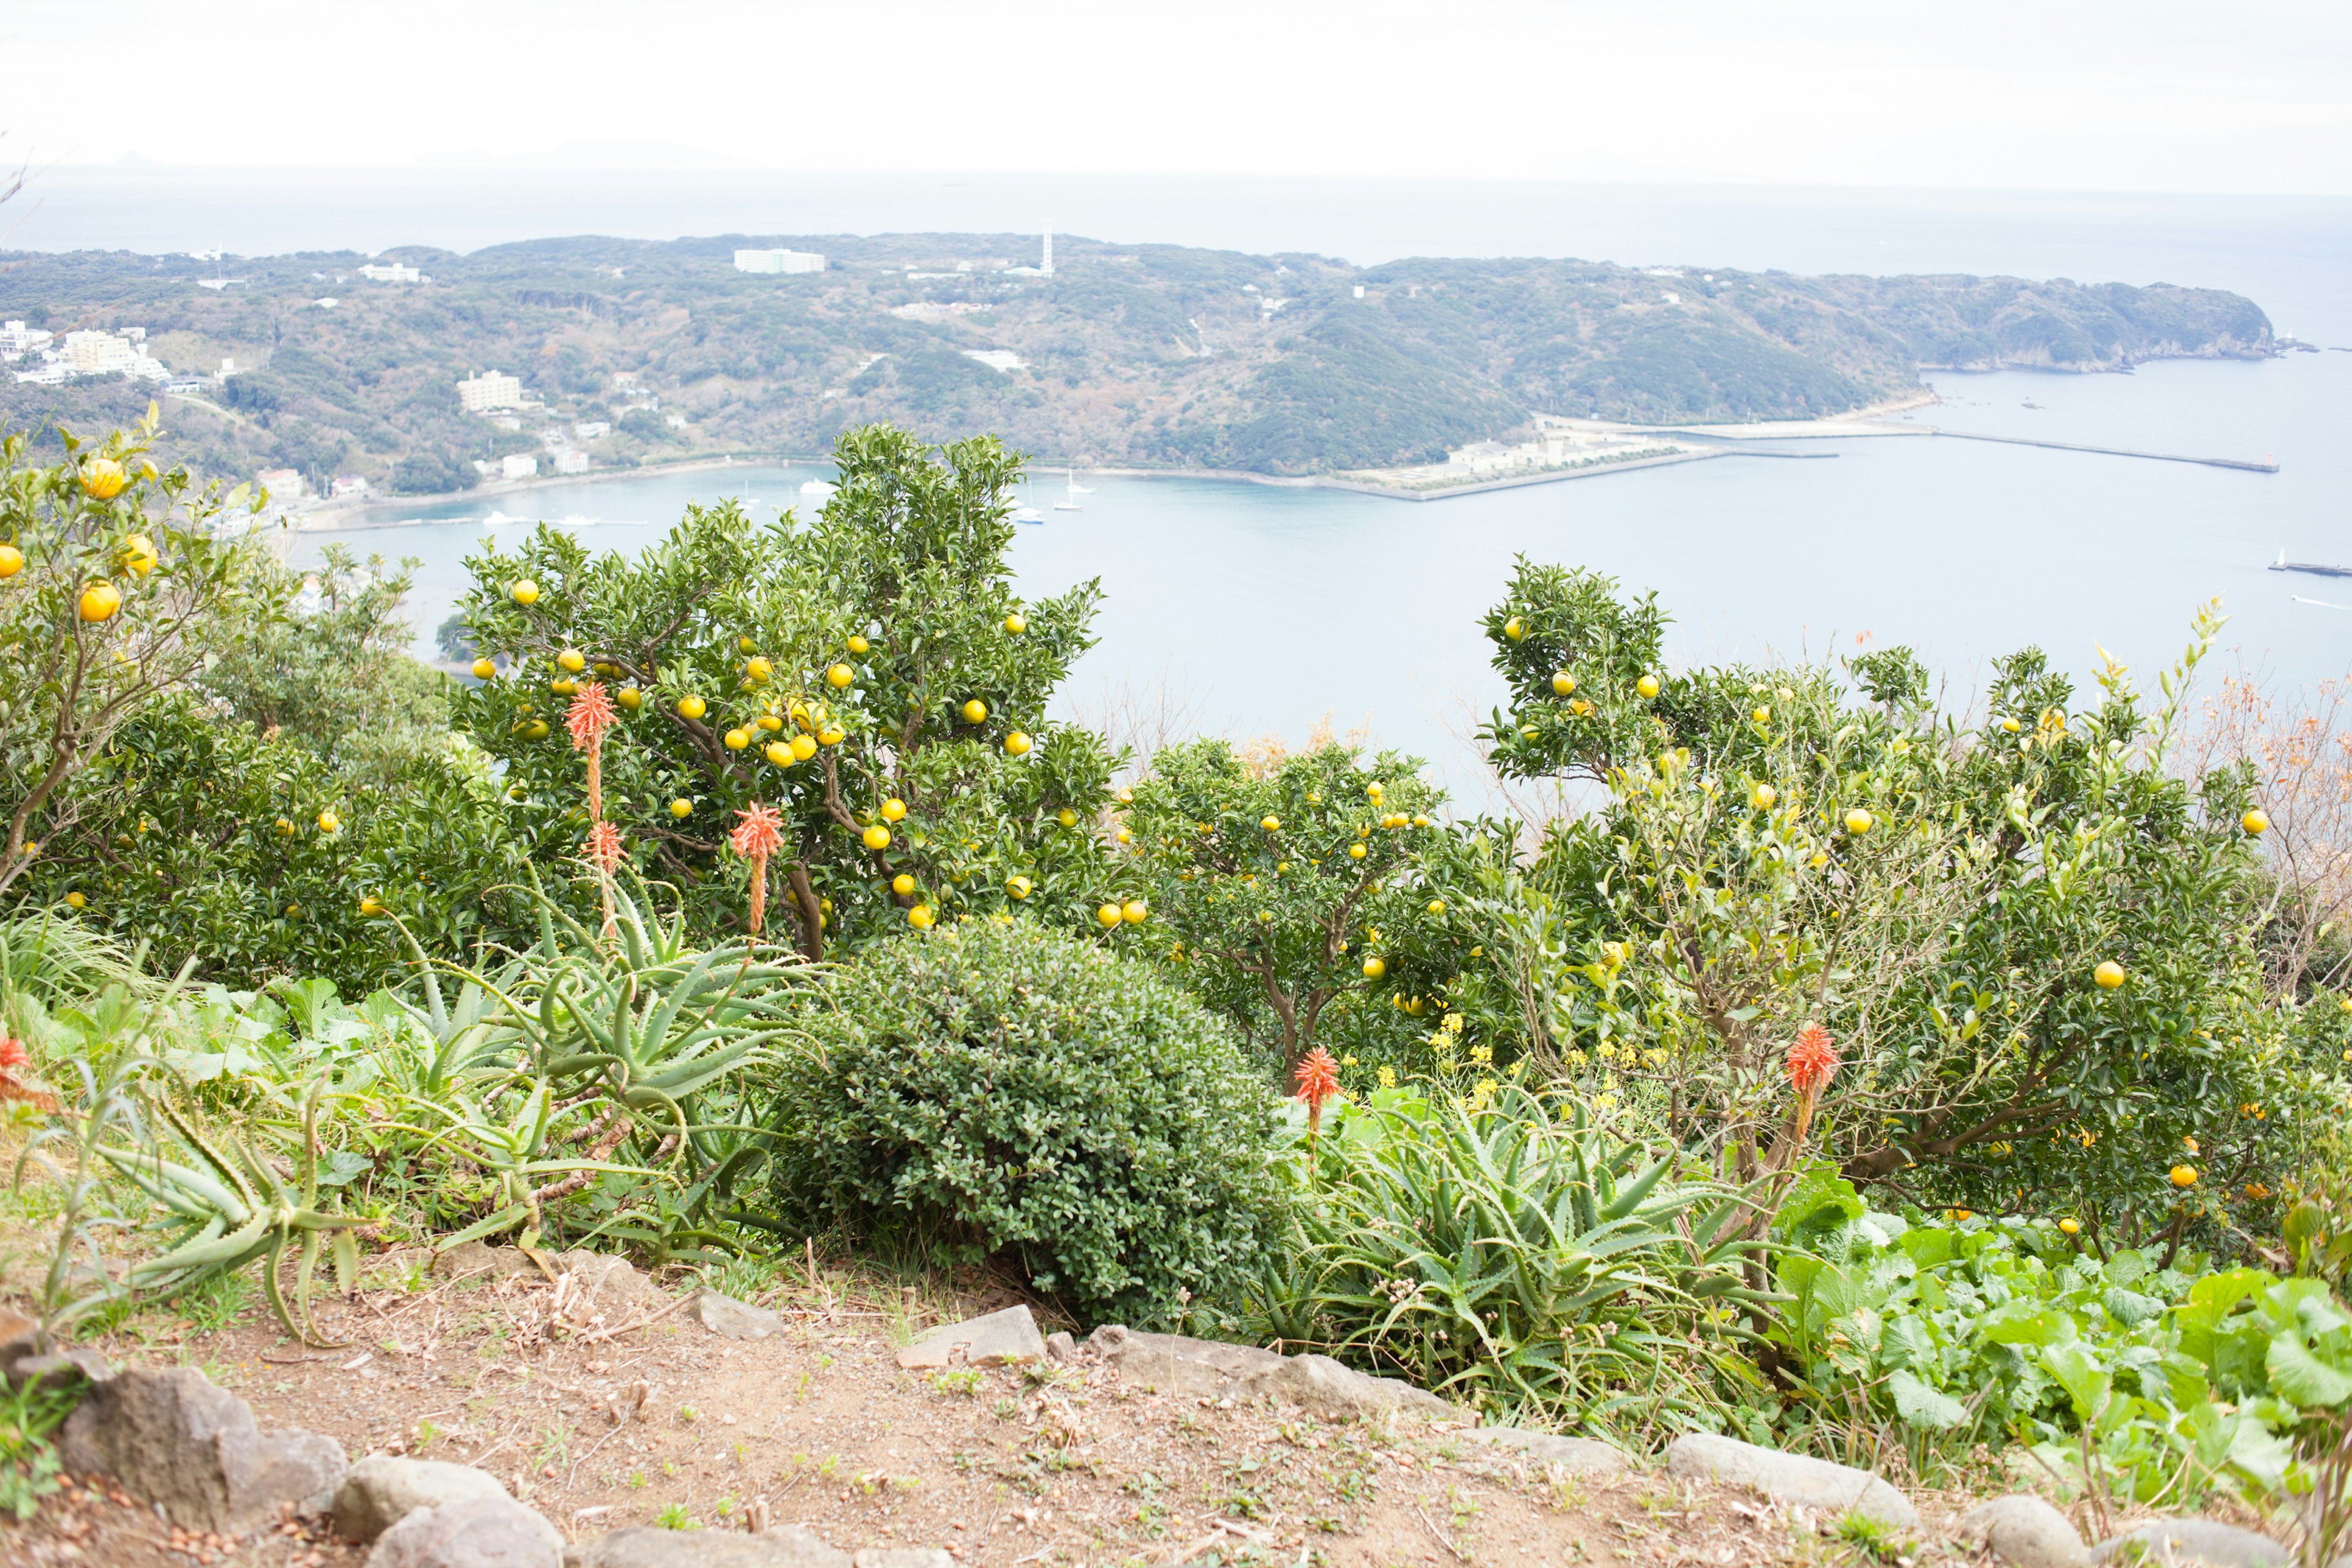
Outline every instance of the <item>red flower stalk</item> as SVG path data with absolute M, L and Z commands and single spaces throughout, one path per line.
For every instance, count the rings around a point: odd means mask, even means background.
M 1792 1086 L 1800 1097 L 1810 1102 L 1815 1100 L 1837 1070 L 1841 1061 L 1832 1037 L 1819 1023 L 1809 1021 L 1800 1029 L 1787 1054 L 1787 1070 Z
M 1317 1046 L 1301 1062 L 1296 1071 L 1297 1097 L 1307 1104 L 1309 1119 L 1310 1153 L 1319 1131 L 1320 1109 L 1326 1100 L 1339 1096 L 1340 1092 L 1337 1062 L 1322 1047 Z
M 766 899 L 766 872 L 768 858 L 782 847 L 782 817 L 777 809 L 756 802 L 739 812 L 740 823 L 730 834 L 730 847 L 751 864 L 750 932 L 756 937 L 761 932 Z
M 589 681 L 579 688 L 567 710 L 566 725 L 574 747 L 586 752 L 587 795 L 591 821 L 601 821 L 601 744 L 604 734 L 617 720 L 617 711 L 606 689 L 600 682 Z
M 58 1110 L 57 1100 L 47 1092 L 21 1085 L 16 1076 L 18 1069 L 29 1065 L 29 1052 L 24 1042 L 12 1037 L 0 1037 L 0 1102 L 23 1102 L 47 1113 Z
M 614 869 L 625 857 L 620 832 L 615 826 L 608 822 L 598 821 L 591 826 L 583 848 L 583 853 L 590 861 L 607 873 Z
M 29 1063 L 29 1052 L 24 1042 L 13 1037 L 0 1037 L 0 1074 L 14 1076 L 15 1072 Z

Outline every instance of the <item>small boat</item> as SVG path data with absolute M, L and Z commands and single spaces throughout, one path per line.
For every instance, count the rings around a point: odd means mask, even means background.
M 481 519 L 481 525 L 487 528 L 493 528 L 512 523 L 519 520 L 508 516 L 501 510 L 494 508 L 490 512 Z
M 1044 515 L 1033 507 L 1018 507 L 1012 515 L 1014 523 L 1042 525 L 1045 521 Z
M 1077 511 L 1083 510 L 1076 498 L 1082 494 L 1093 493 L 1087 488 L 1076 486 L 1073 470 L 1066 468 L 1066 499 L 1054 503 L 1053 510 L 1059 511 Z
M 2268 569 L 2273 571 L 2296 572 L 2328 576 L 2352 577 L 2352 566 L 2295 562 L 2289 562 L 2283 548 L 2277 559 Z
M 821 502 L 830 498 L 835 491 L 837 487 L 826 481 L 813 479 L 803 483 L 799 489 L 801 496 Z

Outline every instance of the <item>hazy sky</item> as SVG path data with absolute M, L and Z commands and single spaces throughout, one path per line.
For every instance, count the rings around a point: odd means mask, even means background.
M 406 165 L 457 157 L 536 161 L 576 142 L 569 160 L 629 159 L 626 144 L 701 149 L 709 160 L 786 168 L 1707 179 L 1784 183 L 2352 194 L 2352 5 L 2344 0 L 1975 0 L 1964 6 L 1731 0 L 1549 4 L 1537 0 L 1224 0 L 793 3 L 789 0 L 409 0 L 362 5 L 283 0 L 0 0 L 0 155 L 43 163 L 149 160 L 203 164 Z

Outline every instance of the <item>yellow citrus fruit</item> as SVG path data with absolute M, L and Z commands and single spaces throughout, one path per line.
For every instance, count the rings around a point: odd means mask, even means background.
M 685 797 L 673 798 L 669 805 L 669 810 L 674 818 L 683 819 L 690 816 L 694 808 L 691 801 Z
M 890 884 L 893 892 L 899 896 L 908 896 L 914 892 L 917 885 L 916 880 L 910 874 L 903 872 L 894 877 Z
M 1278 831 L 1281 826 L 1279 818 L 1270 815 L 1261 819 L 1261 826 L 1265 831 L 1271 832 Z
M 89 623 L 101 623 L 112 617 L 120 609 L 122 599 L 121 592 L 111 584 L 99 580 L 88 585 L 79 597 L 78 610 L 80 620 Z
M 1007 735 L 1003 746 L 1008 754 L 1017 757 L 1026 754 L 1032 748 L 1032 740 L 1025 732 L 1015 731 Z
M 1550 679 L 1551 689 L 1556 695 L 1567 696 L 1574 692 L 1577 683 L 1573 675 L 1564 670 L 1554 673 Z
M 887 798 L 879 809 L 879 814 L 885 821 L 895 823 L 904 818 L 907 814 L 907 808 L 903 801 L 896 797 Z
M 804 733 L 794 735 L 788 744 L 791 753 L 795 760 L 803 762 L 814 755 L 820 737 L 812 737 Z
M 383 915 L 387 908 L 373 896 L 362 895 L 358 903 L 358 911 L 362 917 L 373 918 Z
M 1141 924 L 1149 918 L 1148 903 L 1141 900 L 1129 900 L 1123 906 L 1121 911 L 1122 918 L 1127 924 Z
M 100 457 L 86 461 L 79 469 L 79 480 L 86 492 L 97 500 L 110 500 L 120 494 L 126 483 L 127 476 L 121 465 L 114 459 Z
M 1356 859 L 1360 859 L 1365 858 L 1368 852 L 1366 847 L 1361 842 L 1349 845 L 1348 852 L 1350 858 Z
M 763 748 L 763 754 L 772 764 L 781 767 L 789 766 L 796 760 L 793 747 L 785 742 L 777 742 L 770 743 Z
M 2195 1184 L 2199 1173 L 2193 1166 L 2185 1163 L 2174 1165 L 2168 1173 L 2169 1181 L 2176 1188 L 2186 1188 Z
M 749 746 L 751 739 L 751 731 L 741 728 L 735 728 L 727 731 L 724 737 L 726 745 L 731 749 L 740 751 Z
M 1758 809 L 1769 810 L 1777 802 L 1777 790 L 1769 784 L 1759 784 L 1752 789 L 1750 798 L 1752 805 Z
M 866 828 L 862 836 L 864 843 L 868 849 L 877 851 L 887 848 L 892 840 L 888 828 L 879 824 L 875 824 Z
M 1770 716 L 1770 710 L 1769 706 L 1759 706 L 1753 710 L 1751 717 L 1754 722 L 1760 724 L 1769 722 Z
M 680 699 L 677 705 L 677 711 L 682 717 L 690 721 L 698 721 L 704 717 L 708 710 L 705 700 L 698 695 L 689 694 Z
M 1442 915 L 1445 912 L 1446 905 L 1443 900 L 1433 900 L 1426 905 L 1426 912 L 1433 916 Z
M 294 826 L 289 818 L 281 816 L 275 821 L 276 831 L 282 837 L 290 837 L 294 831 Z M 517 790 L 516 798 L 520 798 L 520 786 L 516 786 Z
M 1018 612 L 1006 616 L 1003 623 L 1003 628 L 1007 634 L 1017 635 L 1025 632 L 1025 620 Z
M 1662 685 L 1654 675 L 1645 673 L 1637 680 L 1636 689 L 1640 696 L 1645 700 L 1654 699 L 1659 693 Z
M 772 732 L 782 731 L 783 720 L 774 713 L 764 713 L 758 716 L 754 721 L 756 728 Z
M 527 578 L 517 581 L 509 586 L 510 596 L 517 604 L 528 606 L 535 604 L 541 595 L 541 590 L 535 583 Z
M 836 724 L 828 723 L 818 731 L 814 738 L 817 743 L 825 746 L 838 745 L 845 737 L 845 731 Z M 796 742 L 808 737 L 796 737 Z
M 929 930 L 935 925 L 936 917 L 929 905 L 917 905 L 908 910 L 907 916 L 909 925 L 919 930 Z
M 2116 961 L 2109 960 L 2097 964 L 2094 972 L 2095 982 L 2103 989 L 2112 990 L 2119 987 L 2125 983 L 2126 973 L 2124 967 Z
M 1132 832 L 1123 825 L 1115 829 L 1114 837 L 1117 842 L 1122 844 L 1132 844 Z M 1283 868 L 1278 866 L 1277 869 Z
M 1368 978 L 1376 980 L 1381 978 L 1386 973 L 1386 966 L 1384 961 L 1377 955 L 1366 958 L 1361 967 L 1362 973 Z
M 1376 781 L 1367 784 L 1365 792 L 1368 798 L 1376 804 L 1384 797 L 1384 787 Z
M 1007 892 L 1014 900 L 1024 900 L 1033 889 L 1034 885 L 1028 877 L 1021 875 L 1015 875 L 1007 881 Z
M 486 681 L 495 678 L 496 667 L 493 660 L 487 658 L 476 659 L 472 666 L 472 674 L 476 679 Z
M 615 700 L 621 708 L 634 712 L 642 707 L 643 695 L 640 689 L 633 686 L 624 686 L 615 692 Z
M 1106 902 L 1098 907 L 1096 914 L 1098 923 L 1107 929 L 1115 929 L 1123 922 L 1123 906 L 1118 902 Z
M 2070 1237 L 2079 1234 L 2081 1227 L 2079 1221 L 2072 1217 L 2066 1217 L 2058 1221 L 2058 1227 L 2062 1233 Z
M 835 663 L 827 668 L 825 678 L 829 685 L 837 689 L 848 688 L 855 680 L 855 672 L 847 664 Z
M 21 551 L 14 545 L 0 544 L 0 580 L 10 579 L 21 572 L 25 563 L 25 558 Z
M 1424 815 L 1416 815 L 1411 818 L 1411 826 L 1426 828 L 1432 825 L 1432 819 Z
M 134 533 L 125 540 L 119 552 L 120 559 L 123 567 L 137 575 L 147 575 L 159 563 L 159 558 L 153 542 L 144 534 Z
M 550 689 L 554 696 L 569 698 L 576 694 L 578 689 L 576 683 L 567 679 L 558 679 L 551 682 Z
M 747 661 L 744 667 L 744 673 L 747 679 L 753 684 L 765 684 L 772 676 L 772 667 L 770 661 L 764 658 L 755 657 Z
M 77 910 L 85 909 L 87 902 L 86 897 L 78 890 L 68 892 L 65 902 L 70 907 Z
M 975 698 L 966 701 L 961 707 L 961 713 L 965 722 L 977 725 L 984 721 L 989 712 L 987 705 L 981 700 Z
M 339 831 L 341 824 L 337 814 L 331 809 L 320 811 L 316 819 L 317 826 L 321 834 L 331 835 Z
M 1506 637 L 1515 642 L 1523 639 L 1527 630 L 1518 617 L 1514 616 L 1507 620 L 1504 629 Z
M 526 728 L 525 732 L 527 738 L 532 740 L 545 740 L 550 734 L 550 727 L 544 720 L 532 720 Z
M 2018 733 L 2021 728 L 2020 721 L 2013 716 L 2007 716 L 2000 721 L 2000 727 L 2006 732 L 2011 734 Z
M 577 674 L 584 670 L 586 662 L 584 655 L 577 648 L 566 648 L 558 654 L 556 663 L 566 672 Z
M 739 650 L 747 655 L 756 653 L 758 646 L 756 640 L 747 635 L 739 636 L 738 643 Z
M 1072 808 L 1064 807 L 1056 815 L 1056 820 L 1064 828 L 1074 827 L 1077 825 L 1078 818 L 1076 814 Z
M 853 635 L 847 641 L 846 647 L 851 653 L 862 656 L 869 651 L 870 646 L 867 639 L 863 635 Z
M 1874 826 L 1874 817 L 1869 811 L 1856 806 L 1844 814 L 1843 822 L 1848 833 L 1858 836 L 1867 834 Z
M 2258 808 L 2247 810 L 2242 818 L 2242 826 L 2248 835 L 2258 836 L 2268 830 L 2269 819 L 2266 814 Z

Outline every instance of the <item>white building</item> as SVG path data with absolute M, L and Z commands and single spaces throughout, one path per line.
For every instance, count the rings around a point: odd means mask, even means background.
M 53 334 L 46 330 L 29 329 L 23 320 L 11 320 L 0 325 L 0 359 L 13 363 L 26 353 L 52 342 Z
M 462 406 L 468 413 L 481 413 L 498 409 L 520 408 L 522 405 L 522 387 L 518 376 L 493 371 L 473 375 L 457 384 Z
M 591 440 L 605 437 L 610 434 L 611 425 L 606 421 L 576 421 L 572 426 L 573 437 L 583 440 Z
M 364 264 L 358 268 L 358 275 L 372 281 L 394 283 L 415 283 L 422 280 L 422 273 L 415 268 L 394 262 Z
M 538 470 L 538 460 L 535 455 L 528 454 L 506 455 L 501 463 L 502 478 L 512 480 L 536 477 Z
M 962 356 L 975 361 L 1001 373 L 1007 373 L 1022 367 L 1024 363 L 1014 352 L 1004 350 L 963 350 Z
M 825 259 L 823 254 L 800 252 L 789 249 L 739 249 L 734 252 L 735 268 L 740 272 L 776 274 L 820 272 L 825 268 Z
M 298 499 L 305 493 L 305 481 L 299 471 L 292 468 L 275 468 L 260 471 L 256 477 L 257 484 L 269 492 L 273 500 L 282 501 Z
M 562 451 L 553 456 L 553 471 L 560 475 L 574 475 L 587 472 L 591 466 L 590 455 L 583 451 L 574 448 Z
M 364 499 L 369 492 L 369 481 L 362 476 L 342 475 L 334 478 L 331 484 L 331 495 L 335 499 Z
M 687 427 L 688 420 L 684 414 L 673 413 L 665 416 L 666 426 L 674 429 L 683 429 Z
M 67 333 L 63 345 L 74 375 L 117 374 L 129 371 L 135 357 L 133 346 L 127 339 L 111 332 L 90 331 L 79 331 Z

